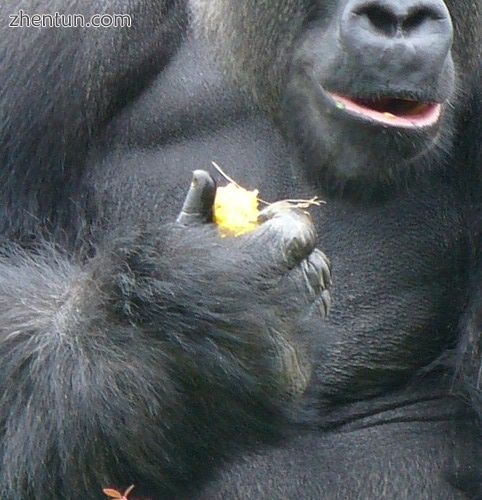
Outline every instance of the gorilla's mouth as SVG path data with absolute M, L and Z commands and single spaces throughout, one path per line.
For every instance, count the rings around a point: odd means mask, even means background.
M 341 109 L 366 119 L 380 123 L 387 126 L 407 128 L 421 128 L 433 126 L 437 123 L 440 117 L 442 106 L 438 103 L 427 103 L 409 99 L 395 98 L 389 97 L 374 99 L 368 99 L 350 98 L 329 92 L 330 96 L 334 99 L 337 108 Z

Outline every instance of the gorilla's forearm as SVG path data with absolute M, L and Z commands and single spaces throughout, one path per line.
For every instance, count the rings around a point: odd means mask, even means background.
M 470 299 L 469 305 L 461 323 L 461 333 L 457 350 L 457 361 L 455 370 L 457 383 L 456 388 L 461 391 L 465 399 L 469 399 L 479 418 L 482 424 L 482 308 L 482 265 L 479 265 L 479 270 L 474 276 L 473 281 L 474 287 Z
M 163 68 L 177 48 L 184 29 L 186 17 L 181 1 L 157 0 L 148 3 L 142 0 L 124 1 L 97 0 L 92 2 L 54 0 L 47 2 L 21 1 L 0 4 L 0 49 L 2 69 L 0 76 L 0 173 L 0 215 L 4 209 L 7 214 L 0 223 L 2 234 L 16 235 L 23 229 L 34 231 L 39 222 L 49 226 L 50 232 L 64 215 L 63 223 L 72 224 L 72 216 L 59 206 L 64 198 L 67 206 L 69 197 L 77 190 L 79 181 L 84 171 L 85 158 L 90 142 L 119 110 L 138 95 Z M 17 16 L 20 10 L 27 16 L 59 13 L 66 16 L 81 15 L 87 23 L 93 15 L 128 15 L 132 26 L 113 28 L 62 27 L 42 28 L 9 26 L 13 16 Z M 35 167 L 30 161 L 35 156 Z
M 0 78 L 4 91 L 1 96 L 2 112 L 17 111 L 10 118 L 24 121 L 31 135 L 35 131 L 49 134 L 49 129 L 36 129 L 37 125 L 55 126 L 68 123 L 73 127 L 101 127 L 109 112 L 114 112 L 119 99 L 124 103 L 131 97 L 135 96 L 154 75 L 160 72 L 178 45 L 186 22 L 186 13 L 181 1 L 174 0 L 156 0 L 148 3 L 142 0 L 123 1 L 97 0 L 87 3 L 76 0 L 66 2 L 59 0 L 40 2 L 28 1 L 3 3 L 0 7 L 0 47 L 2 54 L 2 74 Z M 15 27 L 11 25 L 20 14 L 29 20 L 34 16 L 54 16 L 57 12 L 64 23 L 73 26 L 54 26 L 40 29 L 24 26 Z M 91 23 L 92 16 L 125 16 L 125 25 L 107 28 L 79 26 L 75 20 L 76 16 L 82 18 L 85 24 Z M 17 134 L 18 141 L 24 139 L 27 144 L 27 138 Z
M 206 477 L 225 450 L 275 437 L 288 406 L 291 373 L 283 359 L 290 331 L 282 311 L 285 305 L 277 293 L 269 291 L 270 281 L 255 285 L 260 268 L 247 245 L 236 251 L 234 243 L 229 249 L 232 259 L 226 258 L 226 243 L 208 235 L 212 228 L 157 229 L 156 236 L 130 228 L 126 237 L 115 238 L 85 265 L 75 264 L 50 248 L 32 257 L 20 251 L 5 253 L 0 263 L 0 422 L 3 463 L 0 486 L 0 498 L 70 498 L 74 495 L 90 497 L 106 486 L 124 487 L 135 483 L 138 491 L 158 498 L 180 492 L 198 476 Z M 281 277 L 272 280 L 283 290 Z M 267 297 L 280 305 L 271 307 Z

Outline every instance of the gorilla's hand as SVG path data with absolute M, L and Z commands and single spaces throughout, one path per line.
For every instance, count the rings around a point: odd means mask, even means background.
M 330 275 L 328 261 L 315 246 L 316 234 L 310 219 L 304 212 L 281 203 L 273 205 L 261 214 L 263 222 L 258 229 L 247 235 L 235 238 L 220 238 L 214 225 L 210 224 L 216 187 L 208 173 L 196 171 L 177 223 L 161 228 L 146 228 L 135 236 L 131 233 L 125 242 L 114 240 L 115 251 L 106 252 L 115 256 L 113 268 L 103 262 L 96 269 L 108 279 L 95 276 L 94 282 L 108 284 L 104 294 L 111 297 L 111 307 L 119 321 L 135 325 L 154 339 L 176 349 L 175 358 L 176 366 L 189 367 L 191 377 L 197 375 L 206 383 L 213 377 L 221 377 L 226 388 L 232 381 L 238 394 L 243 390 L 243 382 L 256 383 L 248 391 L 254 390 L 262 394 L 265 401 L 299 391 L 305 387 L 310 369 L 308 360 L 310 336 L 318 334 L 321 320 L 328 312 Z
M 241 252 L 239 257 L 243 265 L 242 272 L 251 276 L 253 285 L 260 281 L 259 285 L 269 295 L 273 308 L 284 304 L 278 315 L 293 319 L 301 315 L 304 319 L 315 311 L 323 317 L 328 314 L 330 305 L 330 295 L 328 290 L 331 282 L 329 261 L 321 251 L 315 248 L 316 240 L 316 233 L 310 217 L 307 213 L 285 202 L 278 202 L 263 210 L 259 217 L 259 221 L 264 223 L 259 230 L 244 237 L 225 241 L 225 247 L 228 252 L 224 257 Z M 184 226 L 192 226 L 201 225 L 212 221 L 212 210 L 216 189 L 215 182 L 207 172 L 200 170 L 193 172 L 193 180 L 177 222 Z M 216 262 L 222 267 L 222 258 Z

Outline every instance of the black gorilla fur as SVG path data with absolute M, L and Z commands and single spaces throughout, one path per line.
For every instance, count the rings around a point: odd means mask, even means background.
M 119 0 L 26 2 L 0 5 L 0 228 L 1 232 L 0 289 L 0 498 L 5 499 L 98 498 L 103 487 L 123 488 L 135 483 L 133 498 L 464 498 L 482 498 L 482 454 L 478 416 L 482 418 L 481 361 L 482 300 L 480 206 L 480 0 L 334 1 L 260 0 Z M 174 223 L 193 169 L 207 167 L 215 159 L 242 185 L 259 188 L 264 199 L 322 197 L 328 204 L 312 216 L 336 277 L 332 317 L 322 322 L 327 306 L 328 269 L 311 224 L 297 211 L 277 211 L 256 231 L 243 238 L 220 239 L 210 224 L 185 226 Z M 442 103 L 442 117 L 431 127 L 408 129 L 373 124 L 334 107 L 326 91 L 372 101 L 382 98 Z M 128 29 L 10 29 L 9 17 L 21 8 L 26 12 L 130 13 L 134 25 Z M 342 23 L 379 23 L 376 35 L 357 56 Z M 412 45 L 389 45 L 391 29 L 399 22 Z M 380 42 L 390 56 L 380 65 Z

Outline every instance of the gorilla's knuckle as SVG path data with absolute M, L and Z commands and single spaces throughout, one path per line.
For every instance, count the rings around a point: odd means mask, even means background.
M 310 254 L 315 248 L 317 236 L 316 230 L 310 217 L 300 210 L 291 208 L 277 211 L 263 224 L 269 232 L 275 234 L 281 247 L 283 257 L 288 267 L 291 268 L 295 266 Z

